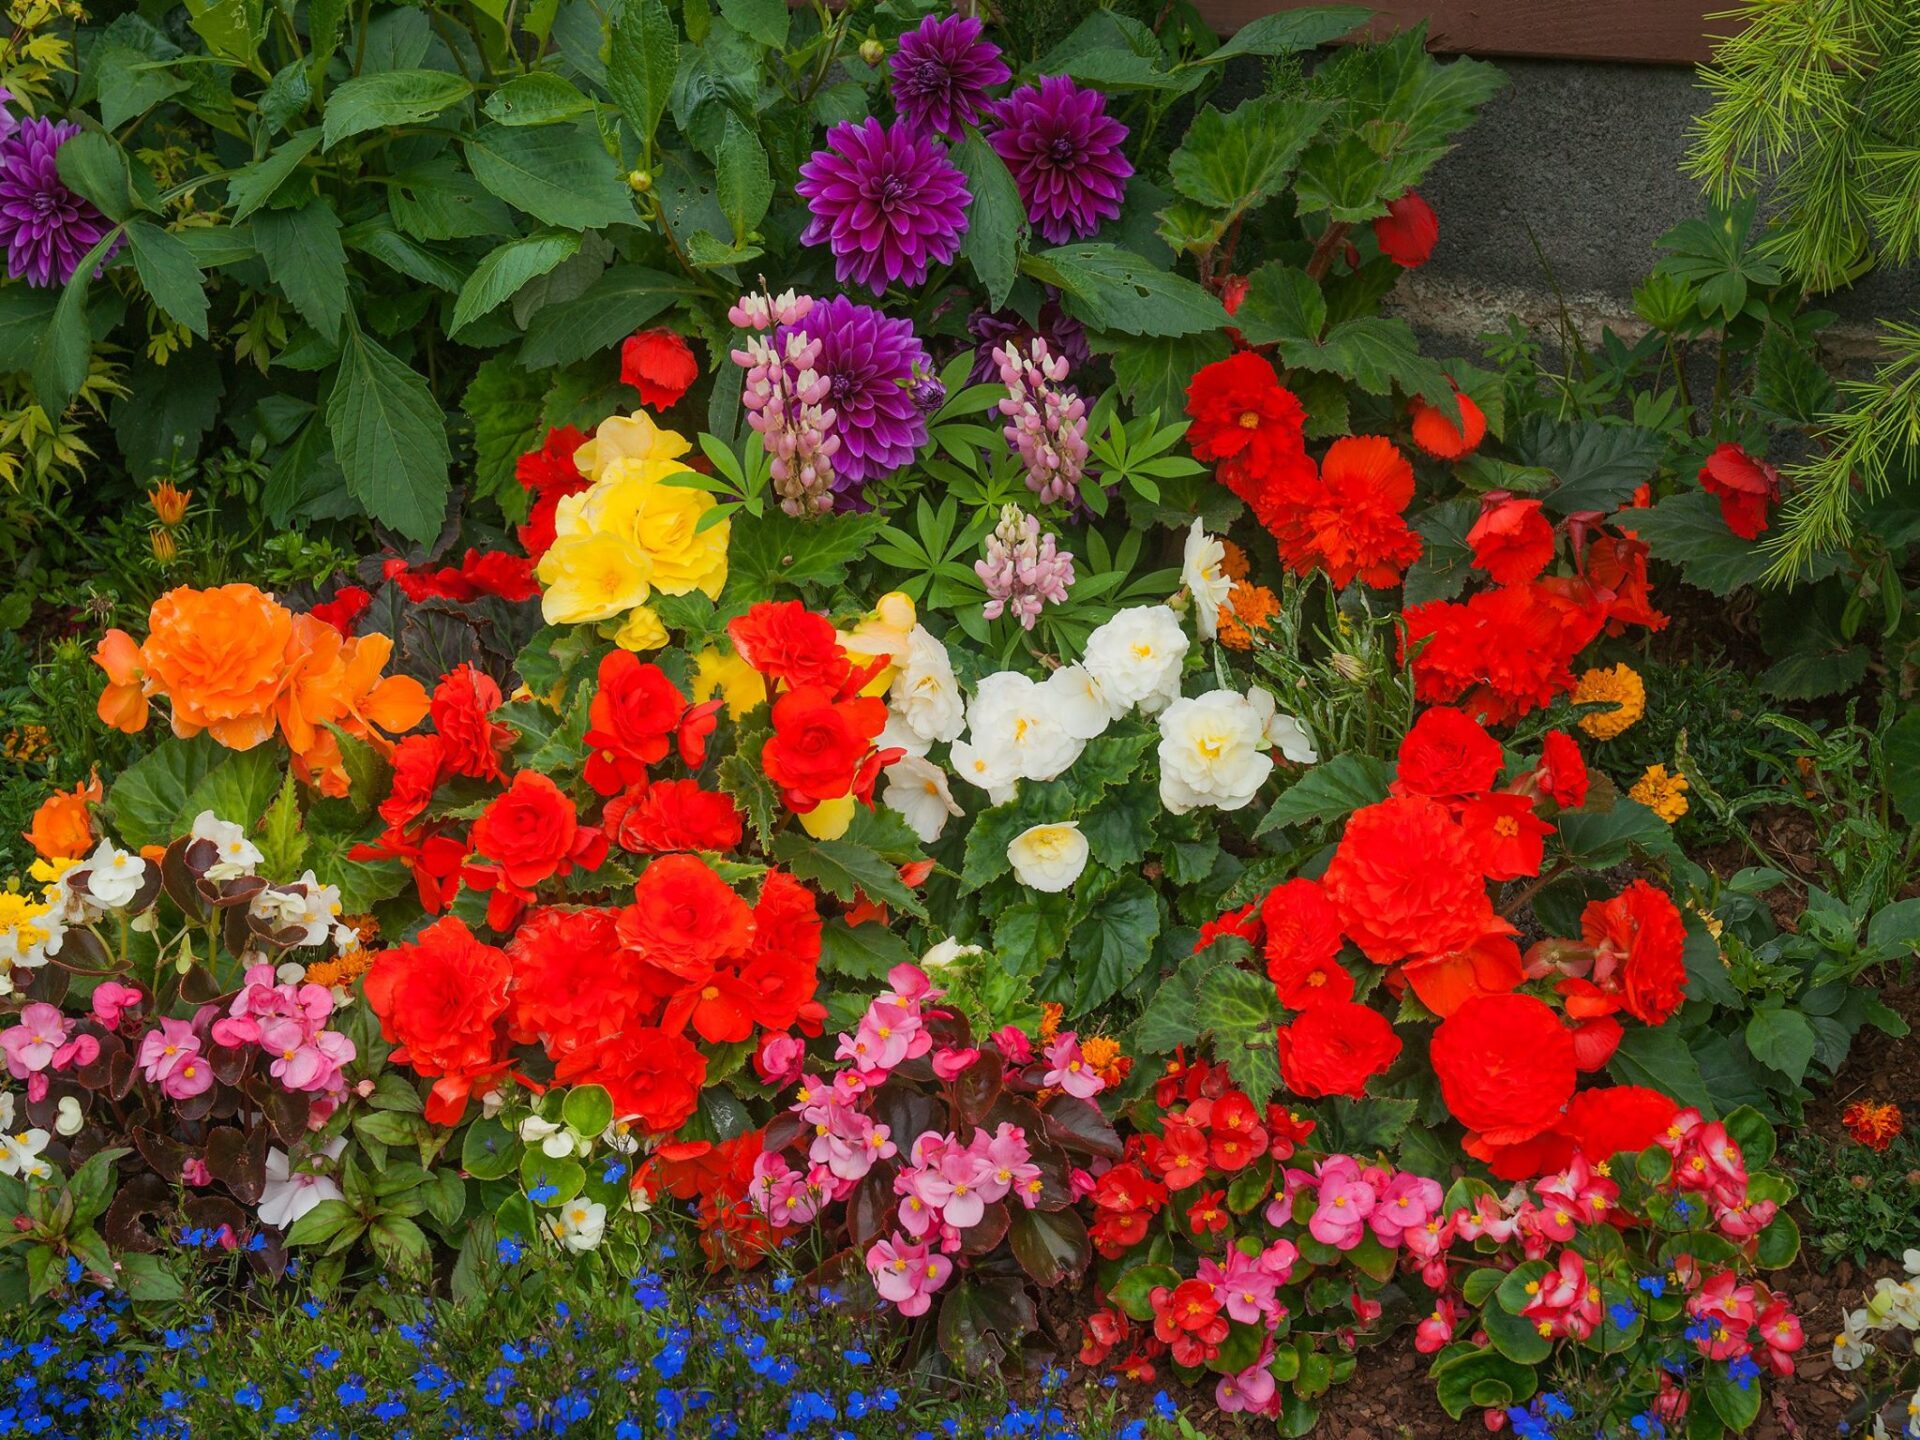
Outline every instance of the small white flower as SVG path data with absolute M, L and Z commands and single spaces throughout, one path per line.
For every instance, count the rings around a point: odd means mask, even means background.
M 1265 753 L 1266 733 L 1272 701 L 1263 691 L 1256 691 L 1266 704 L 1228 690 L 1215 690 L 1200 697 L 1176 699 L 1160 717 L 1160 793 L 1163 805 L 1176 815 L 1203 806 L 1235 811 L 1249 804 L 1273 768 L 1272 758 Z
M 61 1097 L 56 1108 L 55 1132 L 64 1138 L 69 1138 L 79 1133 L 84 1124 L 84 1114 L 78 1099 L 71 1095 Z
M 250 874 L 264 859 L 262 852 L 248 839 L 245 829 L 239 824 L 219 819 L 212 810 L 204 810 L 196 817 L 189 832 L 192 840 L 209 842 L 215 846 L 218 857 L 205 873 L 215 882 Z
M 50 1141 L 49 1131 L 39 1128 L 30 1128 L 21 1132 L 0 1135 L 0 1174 L 42 1179 L 51 1175 L 51 1167 L 38 1157 Z
M 543 1153 L 550 1158 L 561 1159 L 570 1157 L 575 1151 L 574 1137 L 565 1125 L 548 1121 L 537 1115 L 531 1115 L 522 1121 L 518 1129 L 519 1138 L 528 1145 L 538 1145 Z
M 924 742 L 951 741 L 960 735 L 965 719 L 965 703 L 946 648 L 924 626 L 916 623 L 908 633 L 905 656 L 890 688 L 891 707 Z
M 1012 752 L 1004 748 L 977 748 L 966 740 L 954 741 L 950 751 L 950 758 L 956 775 L 987 792 L 990 803 L 998 805 L 1012 798 L 1016 781 L 1020 778 Z
M 1056 669 L 1041 685 L 1044 701 L 1064 730 L 1075 739 L 1089 741 L 1102 735 L 1118 714 L 1101 685 L 1084 666 L 1076 664 Z
M 140 856 L 117 848 L 104 838 L 85 864 L 87 870 L 86 893 L 91 900 L 109 909 L 123 908 L 130 904 L 144 883 L 146 876 L 146 864 Z
M 1112 702 L 1121 709 L 1137 705 L 1145 714 L 1156 714 L 1178 697 L 1181 668 L 1190 643 L 1172 609 L 1165 605 L 1134 607 L 1119 612 L 1090 635 L 1082 662 Z
M 1084 743 L 1067 732 L 1051 709 L 1047 690 L 1029 677 L 1014 671 L 1002 671 L 983 677 L 967 710 L 968 735 L 975 749 L 1005 752 L 1017 777 L 1040 781 L 1053 779 L 1070 767 L 1084 749 Z
M 1255 686 L 1248 694 L 1248 700 L 1264 718 L 1264 741 L 1270 748 L 1277 748 L 1288 761 L 1295 764 L 1309 765 L 1318 763 L 1319 757 L 1310 736 L 1298 718 L 1290 714 L 1276 710 L 1274 697 L 1265 689 Z
M 928 949 L 920 959 L 920 968 L 930 973 L 943 968 L 963 957 L 985 953 L 979 945 L 964 945 L 954 937 L 948 937 Z
M 266 1179 L 257 1213 L 261 1222 L 286 1231 L 300 1218 L 326 1200 L 343 1198 L 343 1191 L 331 1177 L 303 1168 L 296 1170 L 288 1154 L 277 1148 L 269 1148 L 265 1164 Z M 337 1159 L 346 1146 L 346 1138 L 340 1135 L 323 1147 L 321 1153 L 330 1159 Z
M 1032 889 L 1048 893 L 1056 893 L 1068 889 L 1084 871 L 1089 855 L 1089 846 L 1076 821 L 1031 826 L 1012 840 L 1007 847 L 1007 857 L 1017 879 Z
M 883 804 L 900 814 L 923 843 L 931 844 L 939 838 L 949 819 L 963 816 L 965 812 L 953 799 L 945 771 L 938 765 L 921 757 L 909 755 L 887 768 L 881 798 Z
M 16 1099 L 11 1091 L 0 1090 L 0 1132 L 11 1132 L 15 1124 L 16 1108 Z
M 600 1140 L 618 1155 L 626 1156 L 636 1153 L 639 1148 L 639 1138 L 630 1121 L 615 1119 L 602 1133 Z
M 578 1253 L 596 1249 L 604 1236 L 606 1220 L 606 1205 L 579 1197 L 562 1206 L 556 1216 L 547 1217 L 545 1222 L 551 1234 L 567 1248 Z
M 874 741 L 875 750 L 899 749 L 911 756 L 924 756 L 930 748 L 930 742 L 922 738 L 897 714 L 889 711 L 885 725 Z
M 1217 637 L 1219 611 L 1230 599 L 1233 583 L 1224 570 L 1225 548 L 1221 541 L 1205 533 L 1203 521 L 1196 517 L 1185 541 L 1181 581 L 1193 599 L 1199 633 L 1204 640 Z
M 250 903 L 250 913 L 265 920 L 277 930 L 296 930 L 300 933 L 291 942 L 298 946 L 318 946 L 327 942 L 343 909 L 338 888 L 321 884 L 310 868 L 294 884 L 287 886 L 267 886 L 255 895 Z

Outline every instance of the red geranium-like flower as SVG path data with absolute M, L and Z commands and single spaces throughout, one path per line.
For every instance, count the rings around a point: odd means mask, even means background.
M 1298 575 L 1322 569 L 1341 588 L 1357 578 L 1375 589 L 1399 584 L 1406 567 L 1422 554 L 1422 538 L 1408 526 L 1403 515 L 1413 496 L 1414 478 L 1410 462 L 1388 439 L 1376 436 L 1347 436 L 1334 442 L 1321 462 L 1317 485 L 1300 484 L 1255 504 L 1256 514 L 1276 539 L 1282 560 Z
M 728 632 L 741 658 L 768 679 L 792 689 L 812 685 L 836 692 L 849 676 L 852 667 L 831 621 L 797 601 L 757 602 L 742 616 L 728 623 Z
M 1480 591 L 1464 602 L 1431 601 L 1405 608 L 1406 648 L 1411 655 L 1417 698 L 1429 703 L 1457 703 L 1485 723 L 1504 724 L 1543 706 L 1575 687 L 1570 662 L 1594 639 L 1605 622 L 1605 607 L 1585 604 L 1565 586 L 1539 580 L 1529 584 Z
M 583 777 L 601 795 L 612 795 L 647 778 L 648 768 L 664 759 L 687 704 L 685 696 L 658 665 L 641 661 L 629 651 L 614 650 L 599 665 L 597 690 L 589 708 L 589 726 L 583 739 L 589 750 Z
M 1206 1363 L 1228 1336 L 1229 1322 L 1211 1284 L 1192 1278 L 1173 1288 L 1157 1287 L 1150 1292 L 1149 1301 L 1153 1312 L 1155 1337 L 1169 1345 L 1176 1363 L 1189 1366 Z
M 371 606 L 371 593 L 359 586 L 347 585 L 341 587 L 331 600 L 312 606 L 309 613 L 336 629 L 345 638 L 352 638 L 360 619 Z
M 471 664 L 464 664 L 447 673 L 434 691 L 428 715 L 445 744 L 445 768 L 450 774 L 497 780 L 502 777 L 501 754 L 511 747 L 515 733 L 508 727 L 494 722 L 491 717 L 504 701 L 498 685 L 491 677 Z
M 1523 584 L 1537 578 L 1553 559 L 1555 548 L 1555 532 L 1538 499 L 1508 497 L 1486 506 L 1466 535 L 1474 566 L 1502 585 Z
M 1262 924 L 1257 915 L 1255 903 L 1250 902 L 1236 910 L 1225 913 L 1201 926 L 1193 952 L 1198 953 L 1218 939 L 1225 937 L 1238 937 L 1255 946 L 1261 942 L 1263 934 Z
M 698 362 L 688 342 L 678 333 L 660 327 L 635 333 L 622 343 L 620 381 L 637 389 L 644 405 L 658 409 L 669 409 L 678 402 L 699 376 Z
M 527 520 L 516 527 L 516 534 L 531 559 L 537 562 L 555 541 L 555 519 L 559 500 L 587 489 L 591 482 L 580 473 L 573 457 L 587 442 L 587 435 L 571 425 L 550 429 L 540 450 L 523 453 L 516 462 L 516 479 L 534 495 Z
M 1635 880 L 1611 900 L 1590 902 L 1582 914 L 1582 938 L 1596 950 L 1592 981 L 1604 992 L 1617 992 L 1619 1006 L 1647 1025 L 1661 1025 L 1685 1001 L 1684 921 L 1669 895 L 1642 880 Z
M 1410 959 L 1401 969 L 1421 1003 L 1442 1018 L 1453 1014 L 1460 1006 L 1476 996 L 1504 994 L 1516 989 L 1526 978 L 1518 945 L 1508 934 L 1490 934 L 1479 937 L 1467 947 L 1437 955 Z
M 1576 809 L 1584 804 L 1589 788 L 1588 770 L 1577 744 L 1565 731 L 1553 730 L 1543 736 L 1541 760 L 1533 776 L 1533 787 L 1563 809 Z
M 1140 1162 L 1130 1159 L 1114 1166 L 1098 1178 L 1090 1197 L 1096 1216 L 1089 1233 L 1100 1255 L 1114 1260 L 1145 1239 L 1152 1220 L 1170 1200 L 1168 1188 L 1141 1167 Z
M 479 596 L 490 596 L 516 603 L 536 598 L 540 592 L 534 573 L 534 561 L 499 550 L 484 552 L 468 548 L 459 573 Z
M 1268 1136 L 1258 1109 L 1247 1096 L 1233 1090 L 1213 1104 L 1209 1119 L 1209 1154 L 1215 1168 L 1230 1173 L 1237 1172 L 1265 1153 L 1268 1147 Z
M 1454 396 L 1461 416 L 1457 423 L 1439 408 L 1416 398 L 1411 405 L 1411 432 L 1415 445 L 1428 455 L 1440 460 L 1455 461 L 1474 450 L 1484 438 L 1488 426 L 1484 413 L 1471 397 L 1456 389 Z
M 665 994 L 656 974 L 622 953 L 614 911 L 603 909 L 540 908 L 529 914 L 506 949 L 513 966 L 510 1024 L 515 1043 L 543 1042 L 550 1056 L 557 1058 L 652 1017 Z
M 1430 1042 L 1430 1058 L 1450 1113 L 1488 1146 L 1506 1146 L 1530 1140 L 1554 1126 L 1574 1090 L 1576 1078 L 1573 1038 L 1554 1011 L 1538 998 L 1517 993 L 1471 998 L 1436 1028 Z
M 1313 466 L 1304 448 L 1305 412 L 1296 397 L 1283 386 L 1271 362 L 1255 352 L 1243 351 L 1204 367 L 1193 376 L 1187 391 L 1188 443 L 1196 459 L 1220 466 L 1220 479 L 1250 504 L 1263 488 L 1277 481 L 1312 475 Z
M 1555 828 L 1536 815 L 1531 797 L 1515 794 L 1493 794 L 1474 799 L 1463 808 L 1459 822 L 1479 856 L 1481 871 L 1488 880 L 1503 881 L 1538 875 L 1544 859 L 1544 840 Z
M 762 749 L 762 765 L 769 779 L 779 786 L 789 807 L 802 814 L 819 804 L 852 793 L 864 762 L 886 722 L 886 702 L 874 696 L 841 700 L 819 685 L 805 685 L 781 695 L 772 706 L 773 733 Z
M 469 840 L 481 860 L 467 864 L 464 877 L 473 888 L 495 891 L 488 910 L 488 924 L 498 931 L 508 929 L 539 884 L 570 872 L 576 864 L 592 869 L 606 856 L 606 837 L 595 827 L 579 825 L 575 804 L 549 777 L 534 771 L 519 771 L 507 791 L 491 801 L 475 823 Z
M 741 844 L 744 834 L 744 820 L 730 795 L 704 789 L 693 779 L 659 781 L 608 800 L 601 821 L 611 840 L 627 850 L 644 853 L 664 853 L 674 851 L 729 851 Z
M 1653 606 L 1647 568 L 1650 546 L 1631 535 L 1600 534 L 1591 539 L 1583 557 L 1582 574 L 1603 604 L 1608 635 L 1624 634 L 1628 626 L 1640 626 L 1656 633 L 1666 627 L 1670 618 Z
M 1621 1153 L 1636 1153 L 1651 1146 L 1669 1125 L 1679 1108 L 1675 1100 L 1655 1090 L 1634 1086 L 1613 1086 L 1582 1090 L 1568 1104 L 1558 1127 L 1590 1161 L 1601 1162 Z
M 1376 964 L 1389 964 L 1412 955 L 1432 955 L 1465 948 L 1484 935 L 1504 928 L 1492 911 L 1474 847 L 1444 805 L 1423 796 L 1399 796 L 1354 812 L 1321 881 L 1346 933 Z
M 810 968 L 818 963 L 822 949 L 822 924 L 814 894 L 785 871 L 769 870 L 762 881 L 761 890 L 753 908 L 754 932 L 751 959 L 769 959 Z
M 1437 216 L 1428 203 L 1414 191 L 1410 190 L 1388 205 L 1388 214 L 1372 221 L 1372 230 L 1383 254 L 1402 268 L 1417 268 L 1428 261 L 1437 242 L 1439 231 Z
M 1290 1092 L 1312 1098 L 1339 1095 L 1362 1099 L 1368 1080 L 1390 1068 L 1401 1052 L 1402 1043 L 1385 1017 L 1368 1006 L 1342 1000 L 1309 1008 L 1277 1031 L 1280 1073 Z
M 1264 899 L 1260 909 L 1268 976 L 1274 981 L 1279 1001 L 1289 1009 L 1301 1010 L 1322 1004 L 1350 1001 L 1354 988 L 1353 979 L 1336 961 L 1343 940 L 1338 916 L 1319 883 L 1307 878 L 1294 878 L 1274 888 Z
M 1734 534 L 1745 540 L 1754 540 L 1768 528 L 1770 511 L 1780 498 L 1781 482 L 1778 470 L 1766 462 L 1754 459 L 1739 444 L 1721 444 L 1709 456 L 1698 475 L 1702 488 L 1719 499 L 1723 521 Z
M 393 1059 L 436 1081 L 425 1107 L 428 1120 L 452 1126 L 462 1117 L 473 1081 L 500 1068 L 500 1021 L 507 1008 L 511 965 L 506 952 L 478 941 L 462 921 L 449 916 L 424 929 L 413 942 L 381 952 L 363 981 L 364 993 L 386 1039 L 397 1046 Z
M 1475 720 L 1453 707 L 1433 707 L 1421 713 L 1401 743 L 1391 793 L 1398 795 L 1421 795 L 1442 801 L 1459 802 L 1487 794 L 1492 788 L 1504 763 L 1502 747 Z
M 718 963 L 743 956 L 754 939 L 753 910 L 705 861 L 693 855 L 663 855 L 650 863 L 635 886 L 635 903 L 621 910 L 617 926 L 622 944 L 651 966 L 684 980 L 704 980 Z
M 652 1027 L 633 1027 L 562 1057 L 556 1064 L 554 1080 L 563 1084 L 599 1084 L 610 1093 L 617 1118 L 628 1120 L 645 1132 L 661 1134 L 677 1130 L 694 1114 L 707 1071 L 706 1057 L 685 1037 Z
M 391 756 L 392 773 L 388 793 L 378 806 L 378 814 L 391 826 L 406 826 L 426 810 L 438 785 L 448 772 L 448 748 L 446 740 L 438 734 L 421 733 L 404 737 L 395 746 Z

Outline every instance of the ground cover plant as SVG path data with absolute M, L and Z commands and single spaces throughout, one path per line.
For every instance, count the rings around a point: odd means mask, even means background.
M 256 1433 L 263 1423 L 356 1433 L 1234 1435 L 1337 1423 L 1364 1368 L 1413 1355 L 1432 1422 L 1544 1436 L 1741 1434 L 1795 1405 L 1809 1258 L 1874 1260 L 1914 1243 L 1898 1207 L 1863 1208 L 1810 1140 L 1776 1143 L 1906 1035 L 1915 947 L 1908 478 L 1889 479 L 1867 539 L 1824 535 L 1798 589 L 1764 593 L 1784 479 L 1769 447 L 1833 429 L 1810 276 L 1776 261 L 1746 199 L 1671 233 L 1641 295 L 1648 336 L 1558 355 L 1518 330 L 1442 365 L 1381 302 L 1443 232 L 1417 187 L 1504 81 L 1486 62 L 1430 56 L 1422 30 L 1346 45 L 1364 10 L 1288 10 L 1218 38 L 1183 6 L 1007 18 L 931 6 L 569 2 L 528 8 L 374 6 L 15 15 L 0 181 L 40 206 L 31 225 L 0 197 L 15 596 L 6 607 L 12 877 L 0 900 L 0 1288 L 11 1423 L 37 1433 Z M 1699 592 L 1795 617 L 1769 649 L 1700 650 Z M 1902 1111 L 1878 1090 L 1842 1128 L 1891 1177 Z M 1899 1318 L 1894 1299 L 1841 1327 L 1851 1343 Z M 1712 394 L 1690 389 L 1692 350 L 1717 357 Z

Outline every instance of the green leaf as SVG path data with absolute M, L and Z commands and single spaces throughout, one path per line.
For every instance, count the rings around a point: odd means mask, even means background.
M 1622 798 L 1608 811 L 1582 810 L 1561 813 L 1557 821 L 1557 844 L 1569 858 L 1586 869 L 1600 870 L 1624 863 L 1638 853 L 1669 857 L 1679 854 L 1669 826 L 1654 811 L 1634 800 Z
M 327 95 L 323 124 L 323 145 L 329 150 L 341 140 L 370 130 L 413 124 L 435 116 L 473 93 L 471 84 L 457 73 L 424 69 L 405 69 L 360 75 L 340 83 Z
M 255 59 L 265 26 L 264 6 L 261 0 L 185 0 L 185 5 L 192 27 L 215 55 L 250 65 Z
M 1151 1291 L 1162 1288 L 1170 1290 L 1180 1283 L 1182 1276 L 1170 1265 L 1154 1263 L 1140 1263 L 1131 1266 L 1109 1285 L 1106 1291 L 1108 1299 L 1134 1320 L 1147 1321 L 1152 1315 Z
M 836 916 L 822 926 L 820 967 L 824 972 L 858 982 L 870 983 L 881 979 L 896 965 L 915 961 L 916 955 L 896 933 L 881 925 L 872 923 L 850 926 Z
M 801 832 L 789 832 L 776 838 L 772 853 L 797 879 L 815 882 L 847 904 L 863 893 L 869 900 L 894 906 L 924 919 L 926 911 L 921 899 L 901 881 L 897 867 L 868 847 L 847 839 L 815 840 Z
M 94 269 L 100 264 L 121 233 L 117 226 L 101 238 L 76 267 L 62 291 L 50 324 L 40 336 L 31 367 L 36 398 L 49 416 L 62 415 L 87 379 L 91 352 L 91 337 L 86 300 Z
M 337 216 L 327 202 L 317 200 L 298 210 L 262 210 L 252 219 L 253 241 L 270 277 L 296 309 L 329 342 L 340 337 L 341 322 L 348 309 L 346 258 Z
M 718 787 L 734 799 L 752 827 L 755 838 L 763 849 L 771 847 L 775 827 L 781 814 L 777 795 L 754 756 L 735 754 L 722 758 L 717 771 Z
M 1068 951 L 1074 976 L 1072 1012 L 1083 1015 L 1104 1004 L 1139 975 L 1151 961 L 1153 943 L 1160 930 L 1159 902 L 1150 884 L 1136 873 L 1116 878 L 1071 932 Z
M 322 1201 L 300 1217 L 286 1234 L 286 1244 L 291 1248 L 328 1243 L 344 1230 L 359 1223 L 355 1210 L 344 1199 L 328 1199 Z
M 247 166 L 227 181 L 231 221 L 237 225 L 251 215 L 270 199 L 321 141 L 322 131 L 318 126 L 294 134 L 265 158 Z
M 1283 96 L 1268 96 L 1244 102 L 1228 115 L 1210 105 L 1198 112 L 1168 164 L 1176 189 L 1192 200 L 1235 217 L 1280 193 L 1303 147 L 1334 110 L 1331 102 Z
M 780 49 L 786 46 L 791 16 L 785 0 L 720 0 L 719 7 L 722 15 L 733 28 L 771 48 Z
M 145 221 L 134 221 L 127 226 L 126 236 L 139 278 L 156 305 L 171 319 L 197 335 L 205 338 L 208 303 L 198 264 L 185 244 L 161 228 Z
M 730 545 L 727 596 L 728 600 L 758 600 L 808 585 L 835 585 L 845 578 L 849 565 L 866 553 L 885 518 L 877 514 L 848 514 L 804 521 L 778 513 L 769 513 L 735 529 Z
M 422 377 L 350 324 L 344 328 L 340 366 L 325 412 L 335 454 L 354 496 L 373 517 L 420 544 L 437 535 L 446 507 L 450 453 L 442 413 Z
M 1749 1050 L 1760 1062 L 1786 1075 L 1796 1087 L 1801 1083 L 1813 1058 L 1817 1043 L 1814 1032 L 1805 1015 L 1795 1008 L 1756 1009 L 1747 1022 L 1745 1036 Z
M 1219 329 L 1227 320 L 1220 301 L 1194 282 L 1160 269 L 1131 252 L 1106 244 L 1076 244 L 1025 255 L 1020 267 L 1034 279 L 1061 289 L 1063 308 L 1090 328 L 1132 335 L 1179 336 Z
M 649 147 L 668 102 L 678 62 L 679 34 L 665 5 L 658 0 L 624 0 L 608 31 L 607 89 L 640 140 L 643 151 Z
M 518 1168 L 522 1146 L 516 1133 L 497 1118 L 479 1118 L 472 1122 L 464 1136 L 461 1151 L 461 1168 L 480 1180 L 497 1180 L 514 1173 Z
M 1396 385 L 1405 393 L 1451 405 L 1452 388 L 1439 364 L 1422 356 L 1411 330 L 1403 321 L 1379 316 L 1360 316 L 1327 326 L 1327 306 L 1318 284 L 1303 271 L 1275 262 L 1263 266 L 1250 277 L 1248 293 L 1234 320 L 1250 344 L 1275 344 L 1287 366 L 1335 374 L 1348 379 L 1370 394 L 1388 395 Z
M 1368 22 L 1373 13 L 1364 7 L 1336 5 L 1303 8 L 1258 16 L 1243 26 L 1211 52 L 1194 63 L 1219 64 L 1241 55 L 1282 56 L 1316 48 L 1337 41 Z
M 1187 389 L 1198 370 L 1229 355 L 1231 347 L 1224 332 L 1210 331 L 1181 337 L 1141 338 L 1118 335 L 1089 336 L 1089 345 L 1096 351 L 1109 354 L 1116 384 L 1137 415 L 1157 411 L 1164 422 L 1185 414 Z
M 508 126 L 537 126 L 573 118 L 591 111 L 594 103 L 566 78 L 550 71 L 535 71 L 510 80 L 488 97 L 481 109 L 491 119 Z
M 1017 276 L 1019 248 L 1026 230 L 1026 213 L 1016 185 L 1004 161 L 979 134 L 972 131 L 948 156 L 965 176 L 972 200 L 968 210 L 968 228 L 962 240 L 961 252 L 986 292 L 990 309 L 1003 306 Z
M 206 734 L 189 741 L 168 738 L 123 771 L 107 793 L 106 805 L 121 843 L 132 848 L 168 843 L 180 833 L 179 822 L 189 796 L 229 754 Z
M 274 747 L 260 746 L 251 750 L 230 753 L 210 770 L 185 796 L 174 819 L 174 835 L 184 833 L 201 811 L 212 811 L 218 819 L 229 821 L 250 830 L 264 814 L 282 785 L 282 762 Z
M 610 347 L 692 293 L 686 280 L 641 266 L 621 265 L 611 268 L 576 298 L 543 308 L 533 319 L 517 358 L 523 369 L 540 370 L 565 365 Z
M 1385 762 L 1366 754 L 1354 753 L 1335 757 L 1312 767 L 1270 806 L 1255 831 L 1256 836 L 1288 824 L 1340 819 L 1358 809 L 1386 798 L 1389 780 Z
M 548 273 L 580 250 L 580 236 L 565 231 L 545 231 L 501 245 L 483 258 L 460 290 L 449 329 L 454 335 L 513 296 L 528 281 Z
M 519 128 L 490 123 L 464 142 L 464 149 L 474 177 L 494 195 L 545 224 L 576 231 L 637 222 L 631 194 L 597 135 L 573 122 L 531 128 Z
M 614 1122 L 614 1108 L 611 1096 L 605 1088 L 596 1084 L 575 1086 L 568 1092 L 563 1102 L 562 1117 L 567 1125 L 577 1134 L 596 1139 Z
M 1560 478 L 1559 486 L 1544 497 L 1547 506 L 1563 515 L 1585 510 L 1613 511 L 1654 474 L 1666 449 L 1666 439 L 1659 432 L 1619 423 L 1599 420 L 1561 424 L 1543 412 L 1526 416 L 1508 440 L 1522 463 L 1547 469 Z
M 125 222 L 134 208 L 126 156 L 110 136 L 98 130 L 83 130 L 62 142 L 55 154 L 57 172 L 61 180 L 91 202 L 110 220 Z
M 1728 528 L 1716 498 L 1702 490 L 1692 489 L 1665 498 L 1651 508 L 1633 516 L 1633 531 L 1648 543 L 1655 558 L 1679 565 L 1687 582 L 1721 598 L 1761 582 L 1773 559 L 1759 542 L 1743 540 Z
M 1888 793 L 1899 813 L 1909 826 L 1920 827 L 1920 707 L 1907 706 L 1884 731 L 1883 746 L 1888 776 Z
M 716 199 L 732 230 L 734 245 L 744 245 L 765 216 L 773 195 L 773 186 L 766 153 L 754 132 L 729 115 L 723 134 L 716 162 Z
M 17 373 L 29 370 L 40 338 L 47 331 L 61 296 L 49 290 L 19 285 L 0 287 L 0 373 Z
M 287 880 L 300 874 L 308 843 L 303 828 L 295 778 L 289 773 L 272 804 L 267 810 L 260 828 L 260 846 L 265 874 Z
M 1654 1089 L 1712 1116 L 1719 1111 L 1702 1077 L 1699 1065 L 1678 1023 L 1654 1027 L 1635 1026 L 1628 1029 L 1607 1068 L 1620 1083 Z

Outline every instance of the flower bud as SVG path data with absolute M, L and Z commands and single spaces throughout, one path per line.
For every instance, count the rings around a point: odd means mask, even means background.
M 870 66 L 877 66 L 885 54 L 885 46 L 879 39 L 870 36 L 859 46 L 859 55 L 863 62 Z
M 650 173 L 641 169 L 631 170 L 626 178 L 631 190 L 638 194 L 646 194 L 651 190 L 653 182 Z

